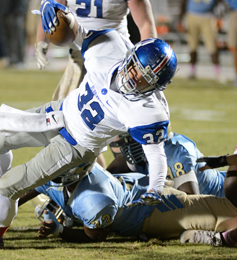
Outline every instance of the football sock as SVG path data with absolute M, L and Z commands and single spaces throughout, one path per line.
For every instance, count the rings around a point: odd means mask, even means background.
M 194 64 L 190 64 L 190 75 L 195 75 L 195 65 Z
M 215 65 L 214 70 L 215 71 L 215 75 L 220 75 L 220 66 L 219 65 Z
M 6 227 L 0 227 L 0 237 L 2 237 L 6 232 L 9 227 L 10 226 Z

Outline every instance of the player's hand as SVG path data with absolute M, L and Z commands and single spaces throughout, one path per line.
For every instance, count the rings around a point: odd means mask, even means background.
M 163 200 L 160 193 L 156 191 L 152 190 L 150 190 L 150 191 L 142 195 L 141 196 L 138 200 L 134 200 L 134 201 L 128 203 L 127 205 L 128 207 L 139 206 L 144 206 L 157 205 L 164 201 Z
M 42 0 L 41 3 L 40 14 L 41 12 L 42 26 L 45 33 L 47 31 L 50 35 L 51 33 L 51 32 L 55 31 L 55 26 L 59 25 L 58 24 L 58 20 L 56 15 L 55 8 L 59 9 L 67 13 L 69 12 L 68 8 L 63 5 L 59 3 L 54 0 Z
M 48 61 L 46 55 L 48 50 L 49 44 L 43 41 L 38 42 L 35 46 L 35 55 L 37 62 L 38 67 L 40 70 L 44 68 L 48 65 Z
M 44 217 L 44 221 L 41 226 L 38 232 L 39 233 L 38 237 L 42 238 L 46 238 L 48 235 L 53 234 L 54 236 L 58 236 L 63 230 L 63 226 L 59 223 L 55 216 L 52 212 L 48 210 L 44 210 L 44 214 L 43 212 Z
M 226 166 L 228 165 L 226 157 L 226 155 L 224 155 L 222 156 L 205 157 L 203 157 L 199 158 L 195 161 L 199 163 L 200 162 L 204 162 L 207 164 L 203 167 L 199 168 L 199 170 L 203 168 L 207 169 L 206 165 L 207 166 L 210 168 L 216 168 Z

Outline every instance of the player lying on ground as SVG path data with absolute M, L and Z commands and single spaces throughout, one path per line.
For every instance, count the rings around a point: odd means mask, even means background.
M 40 107 L 23 112 L 6 106 L 1 106 L 0 147 L 0 153 L 4 153 L 10 150 L 25 147 L 44 147 L 34 158 L 22 165 L 17 166 L 8 171 L 0 181 L 0 195 L 10 199 L 12 205 L 15 209 L 16 200 L 27 191 L 39 186 L 51 180 L 75 167 L 81 167 L 83 173 L 85 164 L 90 164 L 107 146 L 116 136 L 124 132 L 130 132 L 131 136 L 142 145 L 149 164 L 149 185 L 148 190 L 144 192 L 141 199 L 144 204 L 152 200 L 155 204 L 162 201 L 160 194 L 163 189 L 167 172 L 166 156 L 164 151 L 163 142 L 167 136 L 167 128 L 170 116 L 167 102 L 163 91 L 170 82 L 175 74 L 177 63 L 176 55 L 167 43 L 158 39 L 148 39 L 134 46 L 114 30 L 88 31 L 78 24 L 72 14 L 67 13 L 68 17 L 78 30 L 78 35 L 75 41 L 76 45 L 81 46 L 87 72 L 79 88 L 73 91 L 64 99 L 47 103 Z M 0 230 L 1 237 L 7 228 L 3 226 Z M 42 7 L 42 17 L 44 12 Z M 13 217 L 5 216 L 9 219 Z
M 234 206 L 237 207 L 237 150 L 235 150 L 235 154 L 231 155 L 216 156 L 199 158 L 197 161 L 206 163 L 206 165 L 201 168 L 201 170 L 208 169 L 216 167 L 221 167 L 229 165 L 229 167 L 226 173 L 224 184 L 224 189 L 225 195 Z M 181 237 L 181 242 L 186 243 L 184 242 L 195 243 L 204 243 L 219 246 L 233 246 L 237 245 L 237 228 L 224 232 L 216 232 L 200 231 L 200 230 L 184 232 Z M 214 242 L 218 240 L 218 243 Z M 234 221 L 237 222 L 237 219 Z
M 64 227 L 48 212 L 46 219 L 39 230 L 39 236 L 43 238 L 51 234 L 58 236 L 67 241 L 82 243 L 100 241 L 104 241 L 110 232 L 115 232 L 119 235 L 124 236 L 146 236 L 147 238 L 154 237 L 164 239 L 178 238 L 183 231 L 197 229 L 223 231 L 237 226 L 236 221 L 233 225 L 232 220 L 236 217 L 237 209 L 225 198 L 220 198 L 210 195 L 188 195 L 185 193 L 169 187 L 163 189 L 162 197 L 163 201 L 158 205 L 126 207 L 126 205 L 134 200 L 136 200 L 148 189 L 149 178 L 143 174 L 135 173 L 131 173 L 112 175 L 96 163 L 95 166 L 87 176 L 72 186 L 66 186 L 62 189 L 62 185 L 51 182 L 36 188 L 27 195 L 28 200 L 30 194 L 36 195 L 42 193 L 50 197 L 56 204 L 60 206 L 67 215 L 74 220 L 74 224 L 82 223 L 85 229 L 80 229 Z M 72 194 L 68 198 L 67 194 Z M 23 202 L 26 202 L 23 196 Z
M 220 197 L 224 197 L 224 180 L 226 172 L 215 169 L 206 169 L 200 172 L 199 168 L 205 164 L 203 163 L 197 163 L 196 160 L 203 156 L 196 146 L 194 142 L 185 136 L 180 134 L 177 134 L 171 131 L 170 125 L 168 129 L 169 134 L 164 143 L 165 152 L 167 157 L 168 171 L 167 176 L 167 180 L 174 181 L 173 188 L 186 192 L 188 194 L 211 194 Z M 110 147 L 114 154 L 115 158 L 113 162 L 107 167 L 107 170 L 112 173 L 122 173 L 132 171 L 148 174 L 148 164 L 144 153 L 140 144 L 133 140 L 128 132 L 120 136 L 120 139 L 111 143 Z M 120 148 L 122 152 L 121 155 Z

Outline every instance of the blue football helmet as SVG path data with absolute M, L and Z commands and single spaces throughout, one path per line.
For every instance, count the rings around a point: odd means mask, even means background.
M 123 62 L 120 66 L 118 70 L 117 79 L 117 86 L 120 93 L 126 98 L 132 101 L 136 101 L 147 97 L 157 90 L 163 91 L 166 87 L 166 85 L 170 83 L 176 71 L 177 63 L 177 59 L 175 54 L 169 44 L 162 40 L 154 38 L 149 39 L 145 40 L 138 43 L 131 49 L 127 51 L 125 58 Z M 128 69 L 133 64 L 135 64 L 137 68 L 150 86 L 141 91 L 137 89 L 132 79 L 129 78 Z

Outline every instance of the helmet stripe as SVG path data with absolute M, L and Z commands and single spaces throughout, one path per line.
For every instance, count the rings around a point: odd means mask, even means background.
M 169 48 L 169 51 L 168 51 L 166 56 L 161 62 L 153 71 L 155 73 L 156 73 L 163 68 L 170 58 L 172 54 L 172 50 L 173 49 Z

